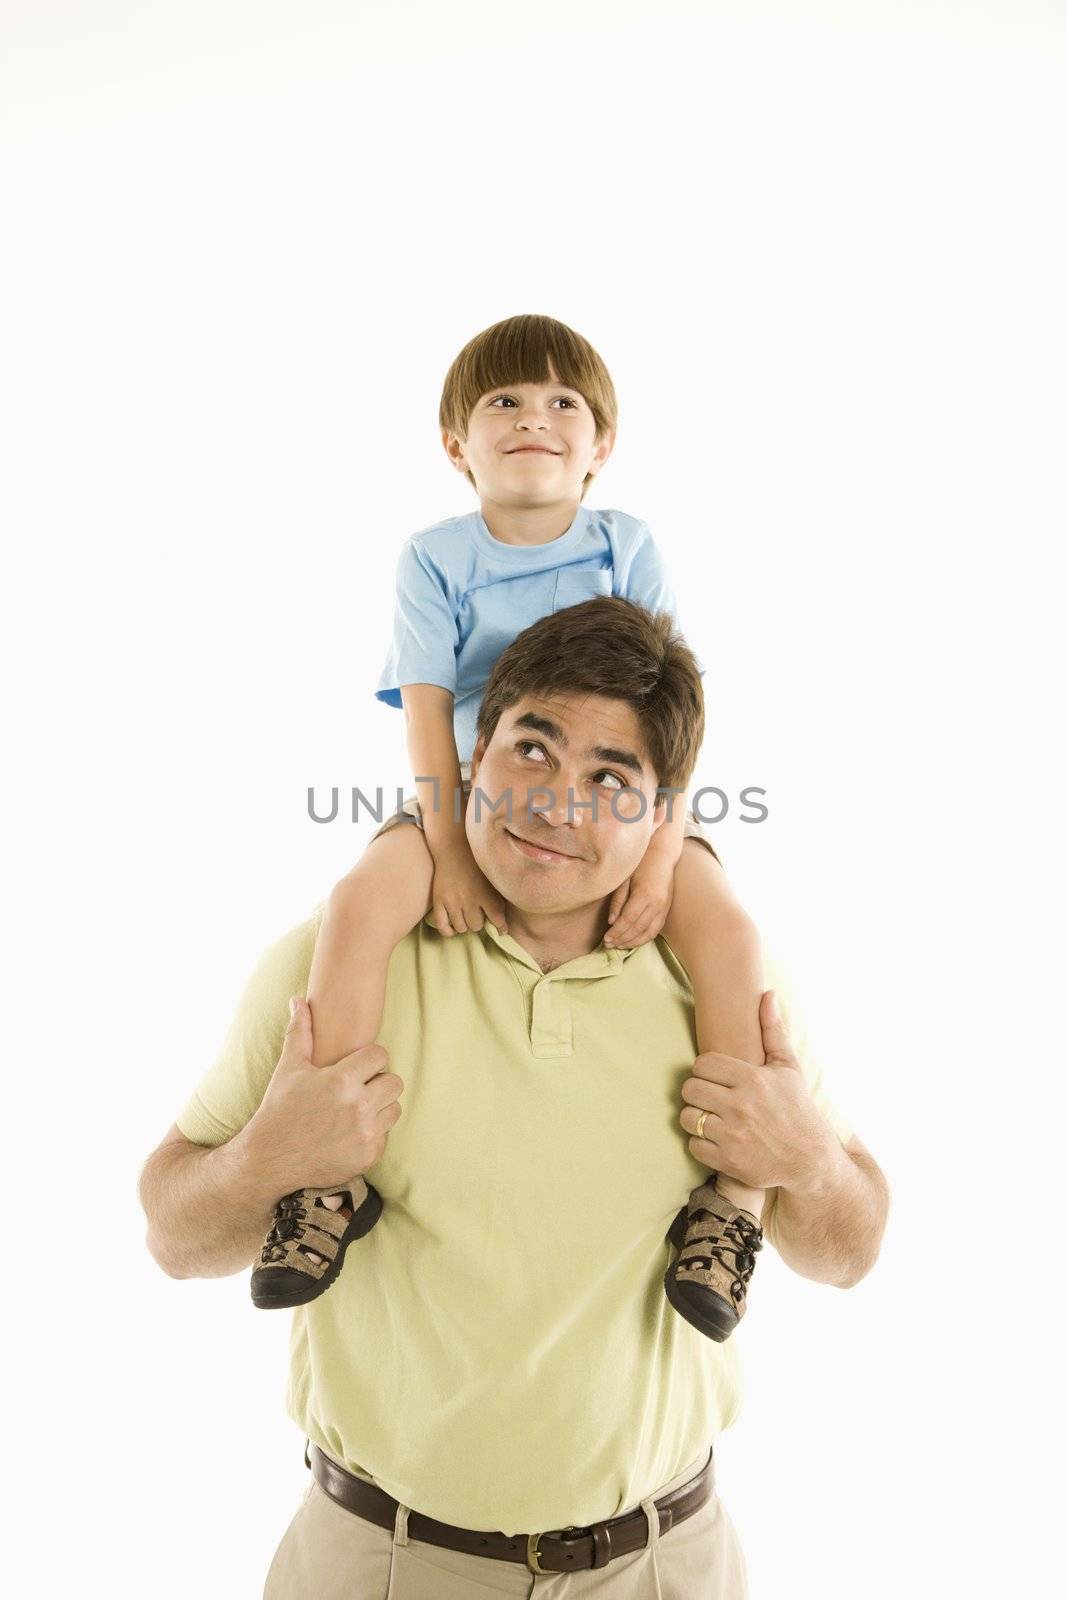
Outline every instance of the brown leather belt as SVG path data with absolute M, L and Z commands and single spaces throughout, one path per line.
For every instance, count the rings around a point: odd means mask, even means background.
M 554 1533 L 508 1536 L 502 1533 L 470 1530 L 444 1524 L 414 1511 L 409 1511 L 408 1536 L 466 1554 L 525 1563 L 533 1573 L 563 1572 L 604 1566 L 614 1558 L 646 1547 L 650 1526 L 641 1508 L 586 1528 L 570 1528 Z M 392 1533 L 399 1502 L 378 1487 L 345 1471 L 314 1444 L 309 1444 L 304 1457 L 322 1491 L 344 1508 Z M 711 1451 L 706 1465 L 694 1478 L 655 1501 L 662 1535 L 703 1507 L 712 1494 Z

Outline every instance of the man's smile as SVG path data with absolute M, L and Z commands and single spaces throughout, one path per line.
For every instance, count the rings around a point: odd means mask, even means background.
M 516 850 L 526 858 L 551 863 L 568 860 L 583 859 L 572 852 L 564 852 L 531 842 L 508 828 L 504 830 Z

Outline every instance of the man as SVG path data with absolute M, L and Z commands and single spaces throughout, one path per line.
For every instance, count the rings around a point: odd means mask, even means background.
M 313 1481 L 276 1554 L 266 1583 L 267 1600 L 354 1595 L 433 1600 L 484 1593 L 734 1600 L 745 1594 L 744 1563 L 733 1528 L 714 1490 L 710 1446 L 738 1409 L 734 1345 L 712 1345 L 666 1303 L 661 1284 L 673 1252 L 664 1238 L 690 1190 L 714 1167 L 768 1193 L 763 1230 L 789 1265 L 807 1277 L 848 1287 L 874 1264 L 889 1196 L 877 1164 L 827 1100 L 815 1069 L 795 1060 L 771 993 L 761 1003 L 766 1065 L 694 1054 L 693 999 L 685 974 L 662 940 L 627 952 L 603 947 L 611 892 L 630 875 L 667 810 L 655 790 L 700 715 L 699 670 L 669 622 L 620 599 L 600 599 L 542 618 L 502 654 L 484 697 L 465 826 L 477 863 L 508 904 L 508 935 L 492 928 L 445 940 L 426 921 L 401 943 L 391 961 L 380 1043 L 323 1069 L 311 1066 L 311 1018 L 302 1000 L 319 919 L 299 927 L 270 950 L 255 973 L 220 1058 L 146 1167 L 142 1184 L 152 1254 L 173 1277 L 226 1275 L 248 1266 L 280 1194 L 366 1174 L 385 1202 L 381 1223 L 351 1248 L 330 1292 L 294 1313 L 288 1410 L 308 1437 Z M 628 775 L 628 798 L 612 805 L 605 768 Z

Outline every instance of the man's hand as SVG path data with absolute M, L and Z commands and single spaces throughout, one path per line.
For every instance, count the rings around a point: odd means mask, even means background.
M 454 933 L 480 931 L 486 916 L 502 934 L 507 931 L 505 901 L 480 870 L 464 838 L 436 859 L 432 891 L 432 906 L 436 930 L 448 938 Z
M 673 893 L 674 865 L 650 849 L 646 853 L 631 877 L 616 889 L 609 904 L 609 928 L 604 938 L 605 947 L 632 949 L 654 939 L 662 929 L 670 908 Z
M 398 1099 L 405 1086 L 398 1075 L 388 1072 L 388 1052 L 374 1044 L 323 1067 L 312 1065 L 312 1014 L 306 1000 L 297 996 L 290 1000 L 291 1018 L 277 1065 L 260 1106 L 238 1137 L 252 1162 L 276 1175 L 276 1193 L 282 1195 L 300 1187 L 331 1188 L 363 1173 L 382 1158 L 389 1132 L 402 1115 Z
M 680 1115 L 681 1126 L 690 1134 L 689 1149 L 697 1161 L 756 1190 L 804 1186 L 836 1152 L 837 1138 L 815 1104 L 779 1016 L 774 991 L 766 991 L 760 1001 L 760 1020 L 766 1063 L 758 1066 L 717 1053 L 701 1054 L 694 1063 L 694 1075 L 683 1084 L 682 1094 L 686 1104 Z M 699 1116 L 706 1110 L 702 1138 L 695 1137 Z

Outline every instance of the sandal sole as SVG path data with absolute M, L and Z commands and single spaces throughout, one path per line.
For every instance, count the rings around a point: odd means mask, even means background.
M 681 1284 L 675 1278 L 675 1265 L 671 1264 L 664 1276 L 664 1287 L 667 1299 L 675 1311 L 705 1336 L 716 1342 L 724 1342 L 733 1332 L 740 1320 L 720 1295 L 699 1285 Z

